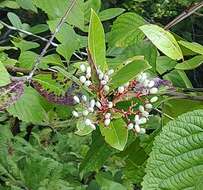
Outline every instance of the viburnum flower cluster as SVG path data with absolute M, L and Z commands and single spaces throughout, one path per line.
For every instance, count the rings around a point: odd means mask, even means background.
M 75 109 L 72 113 L 74 117 L 78 118 L 83 121 L 86 126 L 91 127 L 94 131 L 97 125 L 102 124 L 106 127 L 110 126 L 111 122 L 114 118 L 121 117 L 126 121 L 126 128 L 129 130 L 133 130 L 134 132 L 142 134 L 146 132 L 143 126 L 149 119 L 151 110 L 153 109 L 153 104 L 158 101 L 158 96 L 155 95 L 159 92 L 160 79 L 155 78 L 150 79 L 147 73 L 142 73 L 134 80 L 130 81 L 123 85 L 118 87 L 117 89 L 111 90 L 111 79 L 114 73 L 113 69 L 103 72 L 98 68 L 96 71 L 96 77 L 99 82 L 96 85 L 92 80 L 92 70 L 90 66 L 85 66 L 83 63 L 80 67 L 81 74 L 79 77 L 81 83 L 96 95 L 93 97 L 84 94 L 82 95 L 78 95 L 73 97 L 76 105 Z M 130 105 L 127 109 L 123 109 L 119 107 L 119 102 L 130 101 Z

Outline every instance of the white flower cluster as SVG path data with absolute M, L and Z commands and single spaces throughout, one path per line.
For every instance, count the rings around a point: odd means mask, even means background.
M 153 107 L 153 105 L 152 104 L 158 101 L 158 97 L 157 96 L 153 96 L 148 100 L 146 101 L 145 99 L 144 105 L 140 105 L 139 108 L 139 113 L 135 115 L 134 120 L 134 121 L 129 123 L 128 125 L 128 129 L 130 130 L 133 129 L 138 133 L 143 134 L 147 131 L 145 129 L 140 126 L 146 123 L 149 118 L 149 113 Z M 138 83 L 134 89 L 134 91 L 141 91 L 142 95 L 150 95 L 155 94 L 158 92 L 158 88 L 155 87 L 155 83 L 153 80 L 149 80 L 147 74 L 145 73 L 143 73 L 138 76 L 137 81 Z
M 79 78 L 81 83 L 85 85 L 87 87 L 88 87 L 92 84 L 91 79 L 91 67 L 90 66 L 86 67 L 83 63 L 81 66 L 80 64 L 80 70 L 84 73 L 86 74 L 79 77 L 81 78 Z
M 82 103 L 80 104 L 83 105 L 83 110 L 79 111 L 75 111 L 75 109 L 72 113 L 73 116 L 79 118 L 77 117 L 82 117 L 84 121 L 84 123 L 85 125 L 90 127 L 94 130 L 96 129 L 95 122 L 90 119 L 91 118 L 91 114 L 95 111 L 96 105 L 96 101 L 93 99 L 92 98 L 89 102 L 87 96 L 83 95 L 80 99 L 78 96 L 74 96 L 73 98 L 76 104 Z
M 110 81 L 110 77 L 114 72 L 114 70 L 113 69 L 107 70 L 109 71 L 105 73 L 103 72 L 99 69 L 97 69 L 97 74 L 100 81 L 100 83 L 101 87 L 105 90 L 104 91 L 108 93 L 110 89 L 108 85 L 109 79 Z

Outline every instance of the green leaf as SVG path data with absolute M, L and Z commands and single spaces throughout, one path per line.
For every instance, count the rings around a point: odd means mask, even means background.
M 74 133 L 80 136 L 84 136 L 89 134 L 94 130 L 92 128 L 85 125 L 84 122 L 85 121 L 78 121 L 77 124 L 77 131 Z
M 125 11 L 125 9 L 119 8 L 111 8 L 104 10 L 99 13 L 99 17 L 101 21 L 104 21 L 109 20 L 118 16 L 121 14 Z
M 110 47 L 126 47 L 144 39 L 144 35 L 143 34 L 140 30 L 139 27 L 147 23 L 145 21 L 142 17 L 134 13 L 124 13 L 116 19 L 116 20 L 113 24 L 112 29 L 110 33 L 109 42 Z
M 0 7 L 4 8 L 7 7 L 13 9 L 19 9 L 20 8 L 18 4 L 14 1 L 10 0 L 3 0 L 5 1 L 0 2 Z
M 73 1 L 67 0 L 69 1 L 59 0 L 33 0 L 33 3 L 38 7 L 47 13 L 50 19 L 51 20 L 59 18 L 61 18 L 64 14 L 68 7 L 71 7 L 71 4 Z M 71 10 L 70 10 L 67 18 L 67 22 L 72 25 L 76 26 L 82 29 L 84 28 L 84 18 L 83 5 L 83 1 L 81 0 L 74 0 L 75 3 Z
M 178 41 L 178 43 L 187 48 L 188 49 L 189 49 L 196 53 L 203 55 L 203 46 L 195 42 L 190 42 L 184 41 L 180 40 L 182 41 Z
M 16 0 L 19 6 L 20 6 L 24 9 L 29 10 L 31 10 L 37 13 L 37 9 L 33 4 L 32 0 Z
M 29 29 L 29 33 L 30 32 L 34 34 L 38 34 L 46 31 L 49 29 L 47 25 L 48 24 L 38 24 L 36 25 L 35 25 Z
M 106 176 L 101 174 L 102 173 L 98 173 L 96 176 L 96 180 L 99 185 L 100 185 L 101 189 L 102 190 L 116 190 L 114 189 L 119 190 L 126 190 L 128 189 L 121 184 L 112 180 L 107 178 Z
M 38 93 L 32 88 L 30 87 L 26 87 L 25 90 L 24 94 L 14 105 L 10 106 L 7 110 L 10 114 L 19 119 L 28 123 L 38 124 L 42 124 L 46 117 L 46 112 L 40 103 L 40 97 Z
M 37 56 L 37 54 L 31 51 L 25 51 L 21 53 L 19 57 L 19 66 L 23 68 L 32 69 L 33 66 Z
M 11 81 L 10 82 L 10 78 L 9 74 L 1 61 L 0 62 L 0 86 L 4 86 L 10 83 Z
M 186 113 L 180 116 L 175 120 L 170 122 L 164 127 L 161 133 L 155 140 L 153 149 L 148 160 L 146 171 L 147 173 L 144 178 L 143 184 L 143 190 L 157 190 L 174 189 L 178 190 L 187 189 L 201 189 L 202 185 L 203 173 L 203 155 L 202 157 L 203 147 L 202 141 L 203 139 L 203 110 L 198 110 Z
M 123 119 L 115 119 L 117 120 L 112 120 L 109 126 L 107 127 L 103 126 L 105 125 L 100 125 L 100 129 L 101 133 L 104 137 L 106 142 L 111 146 L 116 149 L 120 150 L 121 152 L 124 149 L 127 142 L 128 136 L 128 131 L 126 127 L 126 124 Z
M 196 56 L 189 60 L 188 60 L 176 65 L 175 69 L 182 70 L 191 70 L 196 68 L 200 66 L 203 62 L 203 56 L 201 55 L 197 56 Z
M 102 24 L 94 10 L 91 10 L 91 14 L 89 30 L 88 41 L 88 47 L 90 51 L 92 58 L 95 64 L 103 70 L 106 70 L 108 67 L 106 61 L 106 54 L 105 37 L 104 30 Z
M 22 29 L 22 23 L 20 19 L 15 13 L 11 12 L 10 11 L 7 15 L 9 20 L 13 26 L 14 26 L 19 29 Z
M 132 61 L 126 65 L 116 73 L 113 75 L 111 83 L 112 83 L 112 86 L 114 89 L 120 86 L 121 85 L 126 84 L 124 83 L 128 82 L 133 79 L 140 73 L 150 68 L 150 65 L 146 62 L 148 61 L 136 59 Z
M 39 44 L 35 42 L 28 41 L 21 39 L 17 39 L 17 38 L 12 41 L 12 42 L 15 46 L 16 47 L 20 49 L 22 51 L 20 52 L 26 51 L 32 49 L 38 48 L 39 46 Z
M 166 55 L 171 58 L 175 60 L 178 60 L 183 59 L 182 51 L 181 50 L 177 42 L 172 34 L 160 27 L 156 25 L 150 24 L 149 25 L 145 25 L 140 27 L 140 28 L 143 32 L 152 42 L 156 47 Z
M 96 12 L 98 13 L 101 8 L 101 0 L 87 0 L 86 2 L 85 0 L 84 7 L 85 17 L 85 21 L 89 23 L 90 18 L 91 14 L 91 9 L 92 9 Z
M 105 142 L 99 131 L 100 130 L 97 130 L 93 132 L 92 137 L 92 143 L 89 150 L 86 155 L 81 165 L 80 166 L 80 171 L 85 172 L 94 171 L 98 171 L 106 161 L 108 157 L 110 157 L 114 152 Z

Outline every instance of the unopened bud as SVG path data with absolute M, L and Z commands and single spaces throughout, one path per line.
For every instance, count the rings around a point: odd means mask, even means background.
M 158 97 L 156 96 L 155 96 L 149 100 L 151 101 L 149 102 L 153 103 L 157 101 L 158 101 Z
M 142 117 L 141 119 L 140 117 L 139 124 L 144 124 L 148 121 L 147 120 L 145 117 Z
M 111 117 L 111 113 L 106 113 L 105 115 L 105 119 L 110 119 Z
M 93 98 L 90 102 L 90 107 L 94 108 L 93 107 L 95 106 L 95 100 Z
M 145 117 L 148 117 L 149 116 L 149 112 L 145 111 L 143 113 L 142 111 L 142 115 Z
M 74 111 L 73 110 L 72 115 L 75 117 L 79 117 L 79 116 L 78 112 Z
M 85 103 L 87 100 L 87 96 L 83 95 L 82 94 L 82 99 Z
M 94 113 L 94 108 L 93 107 L 89 107 L 88 110 L 88 111 L 92 113 L 93 111 Z
M 158 92 L 158 88 L 155 87 L 150 89 L 150 94 L 156 94 Z
M 111 120 L 109 119 L 105 119 L 104 123 L 106 127 L 107 126 L 110 124 Z
M 91 123 L 89 126 L 94 130 L 96 130 L 96 126 L 95 125 Z
M 86 119 L 85 121 L 85 125 L 90 126 L 91 124 L 92 123 L 90 119 Z
M 91 73 L 87 73 L 86 76 L 87 79 L 90 79 L 91 77 Z
M 120 86 L 118 89 L 119 94 L 120 93 L 123 93 L 125 89 L 123 86 Z
M 130 83 L 128 82 L 124 84 L 124 87 L 127 88 L 128 87 Z
M 109 81 L 109 76 L 108 75 L 104 75 L 103 79 L 104 77 L 104 80 Z
M 82 112 L 83 116 L 87 116 L 89 114 L 88 110 L 85 110 Z
M 148 109 L 152 109 L 153 108 L 152 104 L 148 104 L 150 103 L 146 104 L 145 103 L 145 108 Z
M 109 108 L 113 108 L 113 103 L 111 102 L 109 102 L 108 105 Z
M 88 87 L 93 83 L 89 80 L 88 80 L 83 84 L 87 87 Z
M 112 75 L 114 72 L 113 68 L 112 70 L 111 68 L 108 72 L 108 75 Z
M 105 92 L 109 92 L 110 88 L 110 87 L 106 85 L 105 84 L 104 89 Z
M 139 107 L 139 111 L 142 112 L 144 112 L 145 111 L 143 106 L 141 104 Z
M 75 103 L 80 103 L 80 99 L 76 96 L 73 97 Z
M 129 131 L 130 130 L 133 129 L 134 125 L 133 123 L 129 123 L 127 127 Z
M 104 76 L 105 75 L 101 72 L 98 77 L 99 77 L 99 80 L 102 80 Z
M 91 67 L 89 65 L 86 70 L 86 72 L 87 74 L 91 74 Z
M 101 80 L 101 85 L 106 85 L 107 83 L 107 81 L 105 80 Z
M 98 100 L 96 103 L 97 108 L 101 109 L 99 108 L 101 108 L 101 104 Z
M 140 134 L 145 134 L 146 133 L 146 129 L 145 128 L 141 128 L 140 130 Z
M 153 80 L 148 83 L 148 87 L 151 88 L 155 85 L 155 82 Z
M 138 133 L 140 133 L 141 129 L 139 125 L 136 124 L 134 127 L 135 131 Z
M 85 83 L 86 79 L 86 77 L 84 76 L 80 76 L 80 81 L 81 83 Z
M 83 72 L 87 71 L 86 70 L 86 68 L 84 64 L 80 65 L 80 70 Z

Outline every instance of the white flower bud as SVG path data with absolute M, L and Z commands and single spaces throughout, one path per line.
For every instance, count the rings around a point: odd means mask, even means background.
M 111 102 L 109 102 L 108 105 L 109 108 L 113 108 L 113 103 Z
M 153 108 L 152 104 L 148 103 L 149 104 L 145 104 L 145 108 L 148 109 L 152 109 Z
M 147 79 L 143 82 L 143 86 L 145 87 L 148 87 L 150 81 Z
M 101 108 L 101 104 L 98 100 L 96 103 L 96 107 L 100 109 Z
M 155 96 L 151 98 L 150 101 L 152 103 L 156 102 L 157 100 L 158 102 L 158 98 L 159 97 Z
M 88 110 L 85 110 L 82 112 L 83 116 L 87 116 L 89 114 Z
M 87 100 L 87 96 L 83 95 L 82 94 L 82 99 L 85 103 Z
M 123 93 L 125 89 L 123 86 L 120 86 L 118 89 L 119 94 L 120 93 Z
M 128 82 L 124 84 L 124 87 L 127 88 L 128 87 L 130 83 Z
M 86 119 L 85 121 L 85 125 L 90 126 L 92 123 L 90 119 Z
M 72 115 L 75 117 L 79 117 L 79 116 L 78 112 L 74 111 L 73 110 Z
M 98 77 L 99 77 L 99 80 L 102 80 L 104 76 L 104 75 L 101 71 Z
M 89 65 L 86 70 L 86 72 L 87 74 L 91 74 L 91 67 Z
M 94 130 L 96 130 L 96 126 L 95 125 L 91 123 L 89 126 Z
M 101 80 L 101 85 L 106 85 L 107 83 L 107 81 L 105 80 Z
M 148 87 L 151 88 L 155 85 L 155 83 L 152 79 L 148 84 Z
M 108 85 L 105 85 L 104 87 L 104 91 L 107 92 L 109 92 L 110 88 Z
M 114 72 L 113 68 L 112 70 L 111 68 L 108 72 L 108 75 L 112 75 Z
M 129 131 L 130 130 L 133 129 L 134 126 L 133 123 L 129 123 L 127 127 Z
M 86 74 L 86 78 L 89 79 L 91 78 L 91 73 L 87 73 L 89 74 Z
M 84 64 L 80 65 L 80 70 L 83 72 L 87 71 L 86 70 L 86 68 Z
M 81 83 L 85 83 L 86 79 L 86 77 L 84 76 L 80 76 L 80 78 L 79 78 Z
M 96 71 L 98 75 L 103 72 L 99 69 L 96 70 L 98 71 Z
M 141 128 L 140 130 L 140 134 L 145 134 L 146 133 L 146 129 L 145 128 Z
M 142 117 L 141 119 L 140 117 L 139 124 L 144 124 L 148 121 L 147 120 L 145 117 Z
M 80 98 L 79 100 L 78 96 L 74 96 L 73 98 L 75 103 L 80 103 Z
M 109 76 L 108 75 L 104 75 L 103 79 L 104 77 L 104 80 L 109 81 Z
M 110 124 L 111 120 L 109 119 L 105 119 L 104 123 L 106 127 L 107 126 Z
M 111 117 L 111 113 L 106 113 L 105 115 L 105 119 L 110 119 Z
M 141 129 L 139 125 L 136 124 L 134 127 L 135 131 L 138 133 L 140 133 Z
M 89 80 L 88 80 L 83 84 L 87 87 L 88 87 L 93 83 Z
M 158 88 L 155 87 L 150 89 L 150 94 L 156 94 L 158 92 Z
M 140 73 L 142 74 L 138 75 L 137 79 L 140 83 L 144 82 L 147 78 L 147 74 L 145 73 Z
M 149 115 L 150 114 L 146 111 L 142 112 L 142 114 L 144 117 L 148 117 Z
M 139 107 L 139 111 L 142 112 L 144 112 L 145 111 L 143 106 L 141 104 Z
M 137 123 L 139 122 L 139 115 L 135 115 L 135 119 L 134 117 L 135 123 Z
M 88 111 L 92 113 L 93 111 L 94 113 L 94 108 L 93 107 L 89 107 L 88 110 Z
M 90 102 L 90 107 L 94 108 L 93 107 L 95 106 L 95 100 L 93 98 Z

